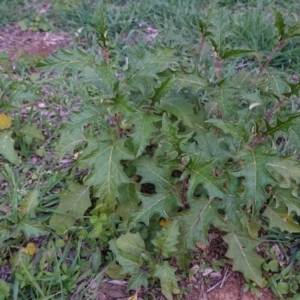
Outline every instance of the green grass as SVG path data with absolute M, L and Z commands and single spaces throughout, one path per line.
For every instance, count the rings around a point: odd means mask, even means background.
M 4 0 L 0 2 L 0 26 L 4 26 L 6 24 L 18 21 L 19 18 L 26 15 L 26 4 L 28 4 L 28 2 L 27 1 L 19 0 Z
M 76 299 L 96 299 L 97 288 L 101 283 L 108 268 L 111 276 L 120 277 L 119 271 L 108 266 L 116 267 L 113 252 L 115 244 L 108 242 L 126 231 L 126 224 L 117 217 L 120 212 L 106 211 L 97 197 L 91 197 L 92 207 L 68 228 L 51 224 L 51 219 L 71 182 L 76 180 L 79 185 L 85 181 L 90 169 L 73 168 L 86 145 L 86 141 L 72 154 L 57 158 L 57 146 L 59 139 L 58 127 L 63 130 L 72 124 L 66 120 L 71 113 L 81 112 L 88 102 L 95 106 L 107 96 L 95 87 L 81 88 L 77 81 L 85 74 L 83 69 L 77 74 L 67 71 L 61 74 L 32 72 L 32 68 L 41 62 L 41 58 L 36 58 L 21 56 L 12 70 L 7 54 L 0 52 L 0 63 L 6 76 L 0 75 L 0 111 L 12 117 L 12 127 L 0 131 L 0 136 L 6 134 L 14 140 L 11 145 L 18 157 L 18 163 L 10 163 L 10 154 L 0 155 L 0 243 L 0 269 L 9 266 L 11 281 L 6 284 L 0 280 L 0 296 L 3 289 L 3 299 L 69 299 L 76 294 Z M 131 62 L 127 58 L 136 59 L 136 65 L 146 48 L 152 53 L 160 47 L 174 47 L 178 61 L 191 70 L 195 64 L 212 83 L 217 79 L 216 68 L 212 67 L 213 52 L 206 42 L 201 53 L 200 29 L 198 18 L 204 19 L 209 7 L 213 7 L 210 30 L 218 45 L 225 45 L 229 47 L 255 50 L 255 57 L 242 57 L 226 61 L 221 68 L 223 78 L 232 76 L 241 68 L 250 72 L 260 67 L 274 48 L 278 39 L 278 32 L 274 25 L 274 14 L 272 9 L 276 8 L 286 14 L 287 22 L 299 21 L 300 5 L 293 1 L 219 1 L 213 4 L 209 1 L 177 1 L 173 0 L 163 1 L 108 0 L 103 2 L 111 56 L 122 73 L 126 71 Z M 66 31 L 73 37 L 75 45 L 84 49 L 88 55 L 97 54 L 97 64 L 104 60 L 98 45 L 99 32 L 94 28 L 96 24 L 94 14 L 99 3 L 93 0 L 81 1 L 54 0 L 45 17 L 54 24 L 53 31 Z M 267 241 L 280 245 L 285 256 L 283 266 L 273 267 L 276 256 L 266 245 L 265 253 L 268 257 L 264 266 L 264 277 L 269 280 L 269 285 L 277 295 L 284 295 L 286 290 L 291 293 L 297 293 L 299 279 L 297 273 L 300 257 L 295 241 L 299 239 L 299 233 L 287 233 L 265 226 Z M 280 49 L 269 63 L 270 67 L 290 75 L 300 73 L 299 38 L 295 38 Z M 41 6 L 35 6 L 32 1 L 6 0 L 0 2 L 0 30 L 7 24 L 12 24 L 33 15 L 33 9 L 39 10 Z M 101 132 L 103 125 L 111 120 L 107 114 L 104 119 L 89 122 L 84 128 L 89 132 Z M 186 93 L 191 102 L 201 97 L 202 105 L 210 95 L 206 91 L 195 95 L 187 88 Z M 149 233 L 144 225 L 134 229 L 145 238 L 156 232 L 158 224 L 152 224 Z M 29 243 L 36 245 L 36 253 L 32 256 L 23 252 Z M 126 175 L 131 176 L 136 171 L 124 160 L 123 165 Z M 144 88 L 153 87 L 157 79 L 145 78 Z M 122 126 L 131 126 L 129 117 Z M 138 99 L 140 91 L 136 90 L 134 96 Z M 42 103 L 41 107 L 35 105 L 38 100 Z M 157 282 L 152 283 L 159 290 Z M 68 213 L 60 213 L 67 218 Z M 256 289 L 250 282 L 249 287 Z M 199 191 L 204 192 L 201 185 Z

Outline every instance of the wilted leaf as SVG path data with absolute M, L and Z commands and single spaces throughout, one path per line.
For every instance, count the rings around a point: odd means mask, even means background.
M 21 250 L 20 251 L 29 255 L 32 256 L 36 253 L 36 247 L 34 243 L 28 243 L 26 247 L 24 248 L 25 247 L 21 248 Z
M 126 278 L 126 274 L 124 274 L 122 273 L 123 269 L 120 265 L 114 264 L 116 265 L 111 265 L 105 270 L 105 274 L 111 278 L 112 279 L 122 279 Z
M 137 291 L 133 296 L 129 297 L 128 300 L 137 300 Z
M 163 227 L 167 227 L 171 222 L 171 220 L 169 219 L 161 219 L 159 223 L 159 225 Z

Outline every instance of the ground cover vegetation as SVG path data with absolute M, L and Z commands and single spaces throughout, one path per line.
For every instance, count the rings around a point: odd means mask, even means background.
M 21 57 L 12 68 L 7 54 L 1 54 L 0 62 L 5 74 L 0 74 L 0 154 L 1 178 L 0 228 L 1 234 L 0 299 L 96 299 L 98 287 L 105 277 L 127 280 L 133 297 L 152 298 L 146 287 L 156 286 L 167 299 L 184 299 L 186 291 L 177 284 L 184 274 L 191 274 L 192 253 L 196 244 L 209 246 L 211 232 L 218 232 L 227 249 L 222 258 L 211 267 L 219 269 L 228 260 L 232 260 L 232 269 L 242 273 L 249 289 L 270 287 L 279 298 L 296 299 L 299 292 L 300 207 L 299 196 L 300 168 L 300 86 L 299 79 L 300 5 L 291 2 L 251 1 L 221 1 L 213 5 L 197 1 L 111 1 L 105 2 L 57 1 L 42 18 L 34 19 L 25 11 L 18 19 L 1 19 L 1 22 L 20 22 L 21 29 L 45 30 L 54 29 L 73 30 L 76 47 L 60 50 L 46 59 Z M 4 0 L 3 11 L 14 9 Z M 54 115 L 43 113 L 44 104 Z M 47 89 L 45 102 L 38 106 Z M 65 110 L 65 114 L 56 113 L 58 108 Z

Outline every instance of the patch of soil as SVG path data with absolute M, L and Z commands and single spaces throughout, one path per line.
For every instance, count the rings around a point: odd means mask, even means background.
M 11 59 L 14 60 L 18 58 L 22 54 L 29 56 L 33 56 L 46 57 L 50 54 L 55 52 L 58 47 L 64 47 L 69 44 L 70 44 L 71 40 L 68 35 L 63 33 L 61 34 L 57 33 L 33 31 L 31 30 L 25 31 L 21 31 L 18 25 L 7 25 L 1 28 L 0 33 L 0 52 L 4 51 L 8 52 Z
M 267 289 L 259 289 L 260 297 L 249 291 L 244 293 L 244 286 L 245 282 L 241 274 L 237 272 L 233 272 L 224 282 L 222 286 L 223 287 L 219 286 L 208 292 L 202 287 L 196 285 L 192 291 L 183 300 L 277 300 L 279 299 L 271 290 Z
M 233 272 L 230 277 L 225 280 L 222 287 L 219 286 L 207 293 L 207 287 L 194 283 L 191 291 L 182 298 L 174 295 L 174 300 L 278 300 L 279 298 L 272 293 L 269 289 L 259 289 L 259 296 L 249 291 L 244 293 L 244 280 L 241 274 L 237 272 Z M 106 280 L 103 281 L 98 288 L 98 295 L 97 300 L 127 300 L 130 295 L 127 290 L 125 281 L 113 280 Z M 155 295 L 155 299 L 164 300 L 166 299 L 154 288 L 148 287 L 151 292 L 151 297 L 146 292 L 140 291 L 137 296 L 137 300 L 148 299 L 152 299 Z

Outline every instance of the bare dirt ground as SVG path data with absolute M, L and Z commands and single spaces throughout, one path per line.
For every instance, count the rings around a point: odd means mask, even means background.
M 263 300 L 273 300 L 278 299 L 273 293 L 273 292 L 267 289 L 259 289 L 260 297 L 256 296 L 253 292 L 244 292 L 244 285 L 245 283 L 243 278 L 239 272 L 233 272 L 230 277 L 225 280 L 223 285 L 216 288 L 208 292 L 203 289 L 193 290 L 190 295 L 187 295 L 186 300 Z
M 47 57 L 50 53 L 54 53 L 58 47 L 63 47 L 69 44 L 71 40 L 67 34 L 62 34 L 46 32 L 35 32 L 30 30 L 26 31 L 21 31 L 18 25 L 7 25 L 0 30 L 0 52 L 5 51 L 9 53 L 11 59 L 15 59 L 22 54 L 29 56 L 34 55 L 34 56 Z
M 240 273 L 231 271 L 231 265 L 225 264 L 218 274 L 212 274 L 204 278 L 202 273 L 196 270 L 192 279 L 181 279 L 180 286 L 184 289 L 189 291 L 184 298 L 179 298 L 174 296 L 174 299 L 199 300 L 257 300 L 261 299 L 266 300 L 274 300 L 279 299 L 268 289 L 259 290 L 261 298 L 250 292 L 244 292 L 245 281 Z M 17 25 L 8 25 L 0 29 L 0 53 L 4 51 L 8 53 L 12 62 L 17 59 L 20 55 L 46 57 L 50 54 L 55 52 L 58 48 L 67 47 L 71 42 L 71 38 L 66 34 L 62 34 L 46 32 L 21 31 Z M 102 284 L 98 292 L 98 300 L 110 300 L 114 299 L 123 300 L 127 300 L 130 295 L 127 290 L 125 281 L 117 281 L 105 279 Z M 155 288 L 150 288 L 152 294 L 159 300 L 165 299 Z M 142 290 L 138 295 L 139 300 L 143 299 L 147 292 Z M 194 261 L 192 265 L 197 266 L 201 265 L 201 261 Z M 210 282 L 209 285 L 202 283 L 205 279 Z
M 260 297 L 249 291 L 244 293 L 244 280 L 241 274 L 237 272 L 232 272 L 230 276 L 226 278 L 223 283 L 222 287 L 218 286 L 212 289 L 213 285 L 211 287 L 199 284 L 196 275 L 193 282 L 185 282 L 181 281 L 179 286 L 182 286 L 182 289 L 186 289 L 188 285 L 190 292 L 185 294 L 184 298 L 174 296 L 174 300 L 277 300 L 277 298 L 270 289 L 259 289 Z M 97 300 L 128 300 L 129 295 L 126 286 L 126 282 L 110 280 L 105 281 L 100 287 Z M 138 300 L 151 299 L 164 300 L 165 298 L 154 288 L 149 287 L 148 294 L 151 294 L 152 298 L 144 298 L 148 291 L 141 291 L 138 295 Z M 221 283 L 223 281 L 222 277 L 221 279 Z

